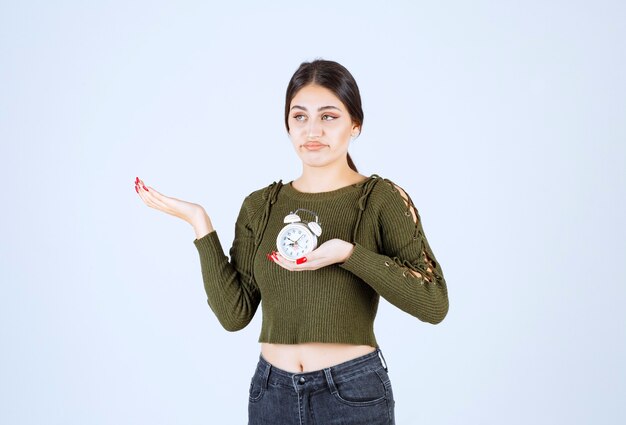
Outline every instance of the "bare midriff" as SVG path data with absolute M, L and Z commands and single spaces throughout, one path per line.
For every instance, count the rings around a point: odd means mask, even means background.
M 334 343 L 304 343 L 291 345 L 281 344 L 261 343 L 261 351 L 263 358 L 271 364 L 280 369 L 294 373 L 309 372 L 324 369 L 353 359 L 375 351 L 375 347 L 364 345 L 357 345 Z

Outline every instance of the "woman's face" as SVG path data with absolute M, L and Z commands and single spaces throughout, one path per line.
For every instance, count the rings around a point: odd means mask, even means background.
M 351 137 L 358 134 L 358 126 L 353 123 L 346 107 L 333 92 L 319 85 L 307 85 L 298 91 L 291 101 L 288 120 L 290 137 L 297 154 L 305 165 L 316 167 L 321 167 L 334 164 L 338 161 L 346 162 L 346 157 Z

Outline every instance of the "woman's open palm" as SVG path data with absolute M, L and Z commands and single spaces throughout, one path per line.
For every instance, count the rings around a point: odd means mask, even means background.
M 199 215 L 206 213 L 201 205 L 189 202 L 161 194 L 152 187 L 146 187 L 143 181 L 136 177 L 135 184 L 135 189 L 145 204 L 150 207 L 182 219 L 191 224 L 193 219 Z

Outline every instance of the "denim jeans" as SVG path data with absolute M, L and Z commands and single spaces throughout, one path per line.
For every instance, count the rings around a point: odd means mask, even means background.
M 391 384 L 382 352 L 378 349 L 371 353 L 328 368 L 312 372 L 294 373 L 282 370 L 270 364 L 261 355 L 250 384 L 249 397 L 249 425 L 354 425 L 358 424 L 379 425 L 394 425 L 394 402 Z

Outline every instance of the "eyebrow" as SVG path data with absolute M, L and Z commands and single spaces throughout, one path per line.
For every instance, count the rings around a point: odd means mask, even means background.
M 341 111 L 341 109 L 335 106 L 327 105 L 329 106 L 325 106 L 318 108 L 318 112 L 325 110 L 331 109 L 335 109 Z M 296 109 L 300 109 L 306 111 L 308 111 L 306 107 L 298 105 L 294 105 L 290 110 Z

